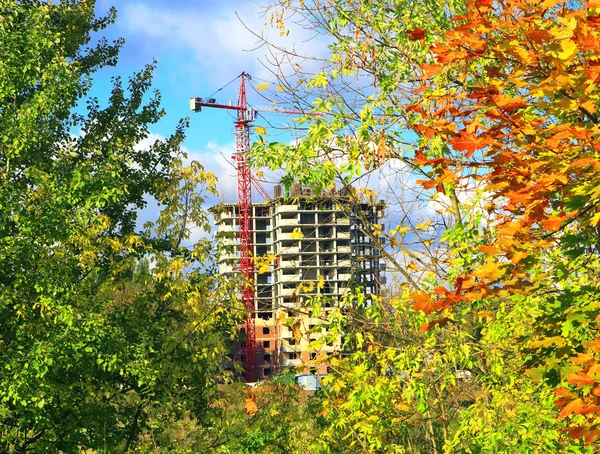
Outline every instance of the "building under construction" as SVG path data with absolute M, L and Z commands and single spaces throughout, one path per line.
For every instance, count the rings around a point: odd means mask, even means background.
M 336 305 L 354 286 L 367 294 L 378 294 L 383 280 L 383 266 L 380 261 L 380 249 L 375 243 L 381 229 L 380 221 L 385 204 L 372 199 L 358 201 L 347 190 L 333 191 L 317 198 L 310 189 L 294 185 L 288 197 L 284 199 L 281 186 L 276 186 L 273 200 L 251 204 L 252 257 L 255 263 L 253 288 L 254 298 L 252 363 L 243 355 L 250 350 L 241 344 L 233 359 L 251 367 L 254 380 L 265 379 L 284 369 L 293 367 L 300 372 L 305 364 L 304 372 L 327 373 L 326 367 L 321 361 L 323 355 L 339 352 L 341 344 L 324 330 L 317 331 L 322 319 L 310 317 L 306 304 L 311 298 L 323 298 L 322 315 Z M 239 276 L 240 250 L 238 204 L 220 204 L 211 209 L 215 218 L 220 254 L 218 261 L 220 273 L 231 278 Z M 309 348 L 310 341 L 321 339 L 318 348 Z

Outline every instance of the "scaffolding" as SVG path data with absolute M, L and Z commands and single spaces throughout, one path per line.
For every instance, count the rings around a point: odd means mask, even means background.
M 268 266 L 253 267 L 254 278 L 253 299 L 254 303 L 255 355 L 252 369 L 257 380 L 265 379 L 286 368 L 300 366 L 306 362 L 312 365 L 307 371 L 326 374 L 326 364 L 319 364 L 319 355 L 335 353 L 339 348 L 339 340 L 323 344 L 318 352 L 308 350 L 309 342 L 327 334 L 326 332 L 314 333 L 313 328 L 323 320 L 309 316 L 303 309 L 310 298 L 321 297 L 325 302 L 322 309 L 325 313 L 330 310 L 354 287 L 359 287 L 367 295 L 378 294 L 384 280 L 380 249 L 376 243 L 382 229 L 379 223 L 385 207 L 384 202 L 371 199 L 357 201 L 348 190 L 335 191 L 316 198 L 310 188 L 294 185 L 288 199 L 284 198 L 282 186 L 276 186 L 273 199 L 263 203 L 254 203 L 250 214 L 252 238 L 248 242 L 253 248 L 251 254 L 257 260 L 269 261 Z M 239 204 L 219 204 L 211 209 L 215 217 L 220 250 L 218 264 L 220 273 L 231 278 L 239 275 L 240 245 L 239 233 L 241 219 Z M 245 343 L 241 343 L 234 359 L 244 364 L 248 362 Z M 300 339 L 284 322 L 291 319 L 307 334 Z

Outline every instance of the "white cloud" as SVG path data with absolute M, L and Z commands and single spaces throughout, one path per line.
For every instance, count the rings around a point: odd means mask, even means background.
M 241 3 L 235 6 L 211 3 L 211 8 L 201 7 L 178 9 L 170 7 L 150 6 L 141 2 L 128 2 L 121 9 L 119 22 L 129 34 L 141 36 L 150 47 L 159 43 L 162 48 L 174 53 L 189 53 L 190 58 L 205 71 L 204 77 L 215 82 L 216 87 L 243 71 L 262 79 L 273 79 L 271 72 L 263 66 L 259 60 L 265 61 L 268 50 L 260 46 L 260 39 L 252 34 L 249 29 L 281 47 L 289 50 L 293 49 L 303 55 L 323 55 L 326 47 L 323 40 L 313 39 L 306 31 L 299 28 L 292 30 L 289 36 L 280 37 L 277 31 L 265 26 L 261 7 L 248 3 Z

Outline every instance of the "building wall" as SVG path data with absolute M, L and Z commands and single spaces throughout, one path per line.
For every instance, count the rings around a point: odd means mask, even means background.
M 382 280 L 379 252 L 366 230 L 379 223 L 385 205 L 371 201 L 355 204 L 351 214 L 339 208 L 339 202 L 351 206 L 344 197 L 311 198 L 311 192 L 300 188 L 300 197 L 293 204 L 279 196 L 270 202 L 253 205 L 253 228 L 254 254 L 257 259 L 255 274 L 255 303 L 257 358 L 257 375 L 259 379 L 267 378 L 286 368 L 293 367 L 299 372 L 327 373 L 327 367 L 318 359 L 324 354 L 339 351 L 339 338 L 325 344 L 316 351 L 311 351 L 308 346 L 310 341 L 326 336 L 326 332 L 312 332 L 322 320 L 302 314 L 303 303 L 318 295 L 330 298 L 332 306 L 348 291 L 353 283 L 363 285 L 367 294 L 377 294 Z M 216 219 L 220 249 L 219 272 L 234 279 L 236 272 L 236 263 L 239 258 L 237 235 L 237 204 L 222 204 L 211 209 Z M 295 331 L 285 325 L 294 321 Z M 275 195 L 281 194 L 281 189 L 276 188 Z M 324 307 L 324 313 L 332 309 Z

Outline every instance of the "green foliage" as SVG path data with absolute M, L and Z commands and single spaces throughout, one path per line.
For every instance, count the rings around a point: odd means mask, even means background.
M 214 190 L 214 178 L 197 163 L 183 168 L 180 148 L 186 122 L 181 122 L 172 136 L 143 150 L 136 145 L 149 135 L 148 126 L 162 117 L 158 93 L 149 96 L 153 64 L 135 74 L 125 83 L 116 78 L 106 106 L 96 99 L 86 98 L 94 71 L 114 63 L 121 43 L 102 40 L 94 47 L 88 47 L 92 33 L 101 31 L 115 19 L 113 9 L 106 18 L 94 17 L 94 2 L 73 0 L 56 3 L 33 0 L 3 0 L 0 4 L 0 210 L 0 452 L 50 451 L 81 452 L 90 449 L 107 452 L 130 451 L 144 437 L 158 437 L 184 416 L 202 419 L 210 410 L 209 397 L 217 381 L 228 378 L 221 368 L 227 339 L 235 335 L 236 318 L 226 308 L 231 299 L 227 283 L 219 283 L 201 268 L 209 260 L 210 246 L 203 240 L 189 249 L 181 244 L 189 237 L 188 225 L 206 226 L 206 215 L 201 208 L 203 190 Z M 136 233 L 137 212 L 154 198 L 162 207 L 158 220 Z M 83 99 L 87 99 L 87 115 L 74 114 L 73 109 Z
M 324 452 L 594 452 L 598 451 L 600 386 L 598 359 L 598 210 L 597 206 L 598 138 L 597 53 L 598 2 L 528 2 L 346 1 L 328 0 L 316 2 L 284 0 L 273 9 L 277 27 L 293 29 L 284 19 L 327 37 L 331 44 L 323 66 L 310 78 L 301 70 L 285 84 L 291 101 L 315 112 L 299 120 L 303 136 L 292 144 L 270 143 L 263 136 L 252 149 L 252 164 L 286 169 L 285 187 L 296 183 L 312 185 L 321 193 L 336 183 L 347 185 L 374 172 L 380 175 L 401 174 L 386 191 L 396 227 L 378 239 L 380 252 L 387 258 L 389 276 L 399 278 L 380 297 L 367 304 L 355 293 L 324 321 L 330 332 L 344 335 L 347 356 L 330 358 L 333 373 L 325 381 L 319 416 L 321 435 L 317 446 Z M 429 216 L 417 220 L 419 210 Z

